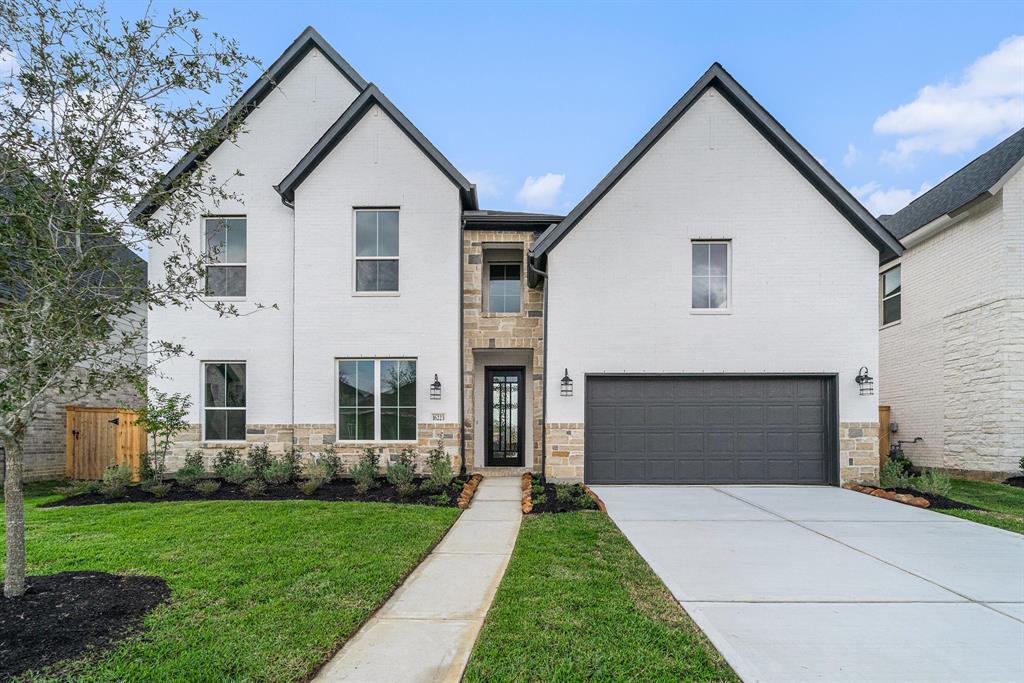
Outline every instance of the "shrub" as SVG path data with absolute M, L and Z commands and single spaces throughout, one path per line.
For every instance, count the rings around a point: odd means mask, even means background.
M 240 485 L 253 478 L 254 474 L 251 468 L 243 462 L 239 461 L 223 468 L 220 473 L 224 480 L 232 484 Z
M 893 463 L 894 468 L 899 468 L 899 471 L 905 474 L 910 474 L 912 470 L 912 462 L 904 453 L 901 449 L 895 449 L 887 456 L 887 463 Z
M 281 460 L 292 466 L 293 473 L 297 474 L 301 466 L 302 456 L 300 451 L 296 448 L 292 447 L 282 455 Z
M 415 490 L 415 486 L 413 482 L 415 471 L 415 452 L 409 448 L 403 450 L 395 457 L 394 461 L 388 463 L 387 472 L 387 480 L 397 488 L 400 496 L 406 497 L 412 494 Z
M 191 487 L 205 475 L 205 470 L 203 463 L 202 454 L 198 451 L 188 451 L 185 456 L 183 466 L 176 472 L 175 477 L 178 483 L 185 487 Z
M 336 476 L 336 468 L 330 463 L 319 459 L 315 459 L 306 465 L 304 472 L 304 478 L 308 480 L 318 480 L 321 485 L 329 482 Z
M 919 491 L 925 493 L 945 497 L 949 494 L 952 488 L 951 478 L 946 474 L 935 470 L 927 470 L 913 480 L 913 487 Z
M 214 473 L 223 479 L 227 479 L 225 472 L 240 462 L 238 451 L 234 448 L 224 448 L 215 457 L 213 467 Z
M 264 472 L 263 478 L 268 484 L 275 485 L 282 485 L 290 482 L 294 479 L 295 473 L 294 467 L 288 462 L 282 459 L 271 462 Z
M 334 445 L 327 445 L 321 452 L 313 455 L 313 463 L 322 468 L 324 472 L 328 473 L 327 482 L 340 478 L 344 471 L 344 467 L 340 457 L 337 453 Z
M 424 483 L 424 488 L 430 491 L 443 491 L 454 478 L 454 471 L 450 459 L 443 446 L 443 442 L 439 442 L 437 447 L 429 450 L 427 461 L 427 465 L 429 472 L 427 479 Z
M 579 487 L 580 491 L 579 495 L 574 500 L 575 507 L 579 509 L 596 509 L 597 505 L 593 498 L 581 487 Z
M 144 487 L 146 482 L 158 482 L 159 478 L 156 470 L 153 465 L 153 457 L 149 452 L 140 453 L 139 460 L 139 475 Z
M 351 472 L 352 476 L 355 481 L 355 487 L 358 492 L 365 493 L 379 485 L 376 478 L 380 457 L 380 450 L 368 447 L 364 451 L 357 464 L 352 468 Z
M 249 449 L 247 457 L 247 464 L 255 477 L 262 477 L 267 468 L 269 467 L 273 460 L 269 452 L 267 444 L 253 444 Z
M 911 488 L 912 481 L 912 477 L 904 468 L 903 463 L 898 460 L 888 459 L 880 472 L 880 483 L 881 487 L 886 489 L 899 488 Z
M 132 476 L 131 468 L 127 465 L 112 465 L 104 470 L 102 477 L 102 483 L 100 487 L 100 493 L 107 498 L 118 498 L 124 496 L 128 485 L 130 484 Z
M 169 482 L 160 482 L 162 483 L 155 484 L 149 487 L 149 491 L 155 498 L 161 499 L 166 496 L 173 486 L 173 483 Z
M 436 505 L 445 506 L 449 504 L 449 498 L 448 494 L 442 491 L 442 492 L 430 496 L 430 500 Z
M 535 495 L 539 495 L 544 493 L 545 487 L 543 483 L 533 483 L 531 487 L 531 492 Z
M 1018 465 L 1021 470 L 1024 471 L 1024 456 L 1022 456 L 1019 461 Z
M 556 498 L 558 502 L 564 505 L 573 504 L 577 495 L 573 486 L 561 485 L 556 485 L 555 490 Z
M 545 494 L 541 494 L 534 496 L 532 501 L 534 506 L 542 506 L 546 504 L 547 498 Z
M 313 494 L 323 485 L 324 481 L 321 479 L 312 478 L 314 479 L 304 479 L 295 483 L 297 487 L 304 495 L 309 496 Z
M 221 486 L 220 482 L 210 479 L 206 479 L 196 483 L 193 488 L 200 496 L 207 498 L 211 496 L 219 490 Z
M 253 478 L 246 482 L 243 487 L 245 494 L 254 498 L 265 495 L 267 487 L 266 482 L 260 478 Z
M 101 482 L 86 480 L 76 480 L 55 488 L 56 493 L 68 497 L 80 495 L 93 494 L 99 493 L 102 485 Z

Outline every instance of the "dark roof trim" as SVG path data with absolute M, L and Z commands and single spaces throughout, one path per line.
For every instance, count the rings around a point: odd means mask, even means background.
M 469 182 L 397 108 L 374 84 L 370 83 L 359 96 L 275 188 L 281 196 L 284 203 L 290 205 L 294 202 L 294 191 L 375 104 L 380 107 L 459 189 L 464 209 L 478 209 L 476 186 Z
M 478 229 L 483 230 L 530 230 L 536 232 L 543 231 L 552 225 L 561 221 L 565 217 L 560 215 L 490 210 L 468 210 L 463 212 L 463 224 L 465 229 L 470 230 Z
M 315 46 L 327 59 L 358 90 L 362 91 L 368 86 L 367 82 L 312 26 L 305 29 L 257 81 L 253 83 L 216 125 L 220 131 L 230 122 L 239 117 L 243 118 L 267 96 Z M 191 170 L 209 156 L 220 145 L 214 145 L 190 151 L 162 178 L 158 186 L 158 192 L 166 192 L 178 177 Z M 141 216 L 151 213 L 159 207 L 159 199 L 147 195 L 130 213 L 129 219 L 134 221 Z
M 564 237 L 637 162 L 641 159 L 708 88 L 713 87 L 719 92 L 810 182 L 823 194 L 849 222 L 885 256 L 902 254 L 902 246 L 877 219 L 873 216 L 732 77 L 717 61 L 705 73 L 571 212 L 557 225 L 553 226 L 538 239 L 531 252 L 536 259 L 542 257 L 559 243 Z

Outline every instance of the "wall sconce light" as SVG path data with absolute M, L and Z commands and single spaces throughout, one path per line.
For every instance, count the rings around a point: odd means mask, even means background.
M 860 395 L 873 395 L 873 378 L 868 373 L 868 368 L 865 366 L 860 369 L 858 374 L 855 379 L 859 386 L 859 391 Z
M 564 397 L 571 397 L 573 394 L 573 380 L 569 376 L 566 367 L 565 373 L 561 381 L 560 395 Z
M 433 381 L 430 386 L 430 400 L 439 400 L 441 397 L 441 384 L 436 373 Z

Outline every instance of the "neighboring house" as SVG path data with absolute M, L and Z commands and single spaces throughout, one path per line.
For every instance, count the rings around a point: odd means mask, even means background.
M 906 248 L 902 257 L 888 259 L 881 265 L 879 319 L 881 327 L 880 403 L 891 406 L 891 419 L 898 427 L 891 441 L 904 441 L 903 449 L 916 465 L 997 477 L 1016 471 L 1024 450 L 1024 172 L 1024 128 L 929 190 L 895 215 L 880 218 Z
M 831 483 L 877 477 L 877 397 L 854 380 L 864 365 L 875 375 L 878 362 L 877 301 L 871 289 L 880 260 L 901 254 L 900 244 L 718 64 L 714 65 L 568 217 L 480 210 L 475 188 L 373 84 L 368 83 L 309 27 L 243 97 L 234 111 L 247 117 L 239 141 L 189 155 L 172 170 L 166 182 L 202 163 L 230 181 L 237 203 L 223 203 L 189 228 L 190 238 L 222 247 L 207 281 L 210 299 L 279 306 L 250 316 L 222 318 L 206 309 L 159 309 L 149 317 L 152 338 L 180 341 L 194 354 L 167 362 L 157 388 L 193 396 L 192 429 L 178 440 L 176 452 L 267 442 L 277 453 L 293 446 L 308 452 L 332 444 L 350 461 L 366 447 L 427 449 L 442 441 L 453 459 L 471 469 L 492 466 L 528 468 L 568 481 L 669 483 Z M 168 251 L 154 243 L 150 263 L 159 264 Z M 161 210 L 146 203 L 135 214 Z

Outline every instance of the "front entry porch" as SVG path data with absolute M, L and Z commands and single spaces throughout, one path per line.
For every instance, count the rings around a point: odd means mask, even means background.
M 467 434 L 467 444 L 472 455 L 466 459 L 472 470 L 493 474 L 499 472 L 509 475 L 529 470 L 539 461 L 539 395 L 542 379 L 533 367 L 533 352 L 529 349 L 473 349 L 471 391 L 466 402 L 467 413 L 466 424 L 472 427 L 472 434 Z

